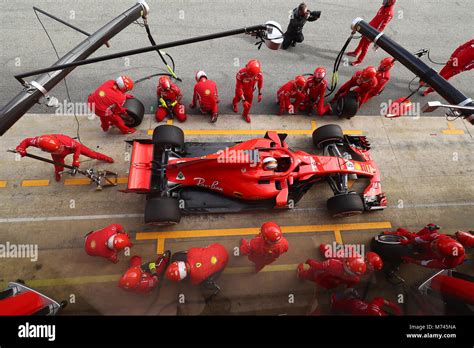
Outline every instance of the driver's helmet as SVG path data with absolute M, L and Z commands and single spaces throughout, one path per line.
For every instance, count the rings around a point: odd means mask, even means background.
M 263 159 L 263 166 L 264 170 L 273 170 L 277 169 L 278 165 L 278 163 L 276 159 L 272 157 L 267 157 Z

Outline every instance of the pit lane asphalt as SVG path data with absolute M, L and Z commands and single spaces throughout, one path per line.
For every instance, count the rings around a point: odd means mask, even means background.
M 265 82 L 264 102 L 254 105 L 255 114 L 272 114 L 277 111 L 274 101 L 276 90 L 284 83 L 299 74 L 312 72 L 316 66 L 326 66 L 330 71 L 337 55 L 350 33 L 350 25 L 355 16 L 370 20 L 379 8 L 381 1 L 353 0 L 327 0 L 309 3 L 310 7 L 322 11 L 322 18 L 314 23 L 308 23 L 304 31 L 305 43 L 287 51 L 271 51 L 264 47 L 258 52 L 252 37 L 240 36 L 210 41 L 168 50 L 176 59 L 177 73 L 184 79 L 180 86 L 184 92 L 186 105 L 190 100 L 196 70 L 204 69 L 218 84 L 222 101 L 221 112 L 230 113 L 230 102 L 233 95 L 235 74 L 251 57 L 262 60 Z M 0 91 L 0 105 L 4 105 L 20 91 L 21 87 L 12 75 L 48 66 L 57 60 L 52 49 L 31 8 L 35 5 L 87 31 L 92 32 L 133 5 L 134 0 L 74 1 L 26 0 L 10 1 L 2 0 L 0 4 Z M 151 8 L 149 22 L 156 41 L 161 43 L 263 23 L 271 19 L 280 22 L 284 30 L 287 25 L 289 12 L 299 1 L 269 0 L 253 1 L 247 0 L 191 1 L 148 1 Z M 398 0 L 394 19 L 386 29 L 386 33 L 413 53 L 421 48 L 431 48 L 434 61 L 445 62 L 456 47 L 472 38 L 471 14 L 474 9 L 472 0 L 441 1 L 435 0 Z M 136 79 L 162 71 L 163 67 L 156 52 L 76 68 L 68 79 L 72 102 L 84 102 L 88 94 L 105 80 L 126 72 Z M 380 115 L 381 103 L 408 95 L 407 84 L 414 76 L 399 63 L 393 70 L 391 83 L 380 97 L 374 99 L 361 110 L 361 115 Z M 144 29 L 132 24 L 111 41 L 112 48 L 101 48 L 94 56 L 102 55 L 149 45 Z M 83 35 L 48 18 L 42 18 L 61 56 L 84 39 Z M 149 108 L 156 104 L 155 91 L 157 78 L 139 84 L 134 92 Z M 469 96 L 474 96 L 471 71 L 451 79 L 454 85 Z M 369 53 L 363 65 L 376 65 L 386 54 L 380 50 Z M 345 64 L 340 70 L 340 85 L 358 69 Z M 61 101 L 68 99 L 62 82 L 51 92 Z M 414 101 L 439 100 L 439 96 L 433 94 L 429 98 L 413 97 Z M 46 113 L 51 111 L 42 106 L 35 106 L 31 112 Z M 427 63 L 438 70 L 442 67 Z M 348 49 L 353 49 L 357 43 L 352 43 Z
M 310 135 L 311 128 L 338 122 L 345 131 L 366 134 L 373 146 L 372 153 L 382 173 L 382 184 L 390 204 L 387 210 L 344 219 L 331 219 L 326 210 L 326 199 L 332 194 L 325 183 L 312 188 L 294 210 L 278 212 L 273 211 L 239 214 L 186 216 L 178 226 L 158 229 L 143 224 L 144 196 L 120 193 L 114 187 L 95 192 L 93 186 L 73 185 L 53 182 L 51 166 L 25 158 L 17 162 L 12 153 L 0 152 L 0 181 L 6 181 L 0 190 L 0 242 L 15 244 L 37 244 L 40 248 L 38 262 L 18 258 L 0 259 L 0 282 L 22 279 L 54 298 L 67 300 L 74 294 L 75 303 L 69 304 L 64 313 L 77 314 L 306 314 L 318 303 L 327 304 L 329 293 L 316 289 L 312 283 L 297 281 L 295 271 L 296 264 L 310 257 L 320 259 L 317 249 L 320 243 L 331 243 L 339 238 L 346 243 L 368 244 L 373 236 L 388 228 L 406 227 L 415 230 L 430 222 L 438 223 L 446 234 L 461 229 L 472 229 L 472 217 L 474 213 L 474 188 L 471 183 L 474 169 L 472 126 L 459 119 L 451 123 L 440 117 L 408 118 L 390 120 L 379 117 L 357 117 L 351 120 L 341 121 L 333 117 L 315 118 L 304 116 L 278 116 L 255 115 L 250 126 L 236 115 L 222 115 L 216 124 L 210 124 L 202 117 L 192 117 L 181 126 L 187 132 L 194 131 L 185 138 L 190 141 L 245 140 L 256 136 L 240 133 L 269 129 L 287 130 L 291 133 L 309 132 L 289 135 L 288 142 L 292 148 L 313 152 Z M 161 290 L 146 296 L 125 293 L 115 286 L 120 274 L 126 269 L 130 256 L 137 254 L 151 260 L 156 256 L 157 239 L 136 239 L 140 235 L 162 231 L 190 231 L 187 237 L 165 239 L 163 247 L 174 252 L 193 246 L 204 246 L 214 242 L 223 243 L 231 254 L 228 269 L 219 281 L 223 291 L 212 305 L 206 305 L 197 289 L 184 283 L 176 285 L 165 282 Z M 242 235 L 237 233 L 219 237 L 206 236 L 201 230 L 252 228 L 255 232 L 261 223 L 272 219 L 289 230 L 304 226 L 314 226 L 315 232 L 287 234 L 291 250 L 264 272 L 256 275 L 251 273 L 251 265 L 245 258 L 232 255 Z M 90 147 L 114 157 L 117 161 L 109 166 L 82 158 L 84 167 L 93 166 L 117 171 L 120 177 L 127 177 L 128 161 L 126 139 L 148 137 L 147 132 L 158 124 L 148 115 L 134 136 L 122 136 L 116 131 L 106 134 L 99 129 L 99 121 L 80 117 L 82 141 Z M 130 255 L 120 256 L 120 263 L 114 264 L 86 255 L 83 249 L 83 237 L 89 231 L 101 228 L 113 222 L 121 223 L 131 234 L 135 244 Z M 24 137 L 51 132 L 50 125 L 74 135 L 75 119 L 71 116 L 43 115 L 27 115 L 0 139 L 0 148 L 15 147 Z M 395 300 L 402 290 L 387 283 L 379 274 L 374 283 L 366 277 L 359 287 L 361 294 L 370 282 L 368 298 L 379 295 Z M 401 273 L 409 285 L 417 285 L 434 272 L 412 265 L 405 265 Z M 22 186 L 23 180 L 49 180 L 48 186 Z M 185 294 L 185 304 L 178 304 L 178 294 Z M 472 276 L 472 264 L 462 268 Z M 318 232 L 319 225 L 332 225 Z M 215 131 L 217 135 L 208 134 L 209 129 Z M 339 224 L 352 225 L 351 229 Z M 292 295 L 295 302 L 288 303 Z M 413 306 L 408 310 L 414 314 Z

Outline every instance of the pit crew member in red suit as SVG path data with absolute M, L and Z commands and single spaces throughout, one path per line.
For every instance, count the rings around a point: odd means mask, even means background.
M 195 78 L 197 83 L 194 88 L 193 100 L 189 107 L 193 109 L 199 103 L 201 114 L 211 114 L 211 122 L 213 123 L 217 121 L 219 111 L 218 108 L 219 99 L 217 86 L 215 82 L 208 79 L 207 74 L 203 71 L 198 71 Z
M 304 92 L 306 97 L 304 103 L 304 107 L 307 111 L 310 116 L 314 109 L 320 117 L 332 111 L 330 104 L 324 105 L 325 101 L 325 96 L 327 88 L 327 81 L 325 80 L 326 74 L 326 69 L 322 67 L 318 67 L 314 72 L 312 76 L 307 79 L 306 84 L 304 88 Z
M 119 281 L 119 287 L 130 292 L 141 293 L 148 293 L 154 289 L 160 284 L 168 265 L 172 253 L 168 250 L 163 254 L 158 256 L 157 261 L 147 262 L 142 264 L 142 258 L 139 256 L 133 256 L 130 261 L 130 267 L 122 276 Z
M 474 68 L 474 39 L 465 43 L 457 48 L 453 53 L 448 61 L 439 74 L 447 80 L 448 80 L 454 76 L 463 72 L 468 71 Z M 429 88 L 422 94 L 425 96 L 433 92 L 433 88 Z
M 126 114 L 127 109 L 123 107 L 126 100 L 134 97 L 126 93 L 134 88 L 134 82 L 130 77 L 123 75 L 125 76 L 120 76 L 115 80 L 109 80 L 105 82 L 94 91 L 88 98 L 88 102 L 90 109 L 101 119 L 101 127 L 105 133 L 108 131 L 111 125 L 115 126 L 124 134 L 129 134 L 134 133 L 136 129 L 127 127 L 120 114 Z
M 386 234 L 394 234 L 403 236 L 407 238 L 406 240 L 401 240 L 401 243 L 407 245 L 413 245 L 415 249 L 415 253 L 414 257 L 406 256 L 401 258 L 406 262 L 417 264 L 428 268 L 447 269 L 454 268 L 464 262 L 465 256 L 465 251 L 463 245 L 451 237 L 439 233 L 440 226 L 429 224 L 417 233 L 414 233 L 402 228 L 400 228 L 393 232 L 387 231 Z
M 247 64 L 245 68 L 241 69 L 236 75 L 236 82 L 235 95 L 233 99 L 233 110 L 236 114 L 238 111 L 238 103 L 242 100 L 244 109 L 242 115 L 245 120 L 250 123 L 251 121 L 249 114 L 253 101 L 255 87 L 257 84 L 258 92 L 258 102 L 261 102 L 262 98 L 262 93 L 264 81 L 260 62 L 257 60 L 250 60 Z
M 340 97 L 345 97 L 354 87 L 353 91 L 357 93 L 358 97 L 359 107 L 361 106 L 369 100 L 371 94 L 377 88 L 378 82 L 376 75 L 377 75 L 377 71 L 374 67 L 370 66 L 363 70 L 356 72 L 349 81 L 346 82 L 338 91 L 334 97 L 332 101 L 336 101 Z
M 362 257 L 358 251 L 355 246 L 345 245 L 337 244 L 342 246 L 339 250 L 343 252 L 340 256 L 335 252 L 331 252 L 331 244 L 320 244 L 319 249 L 322 256 L 326 259 L 337 258 L 343 260 L 344 258 L 355 257 Z M 367 274 L 375 271 L 380 271 L 383 267 L 383 261 L 381 257 L 375 252 L 370 251 L 365 254 L 365 260 L 367 267 Z M 350 253 L 349 255 L 344 255 L 344 251 Z
M 123 228 L 121 224 L 112 224 L 102 229 L 89 232 L 85 237 L 85 250 L 88 255 L 105 258 L 114 263 L 119 262 L 117 253 L 127 247 L 131 248 L 133 244 L 130 242 L 130 238 Z
M 304 87 L 306 83 L 306 79 L 302 76 L 297 76 L 295 79 L 288 82 L 278 89 L 277 94 L 277 101 L 279 105 L 279 111 L 278 115 L 282 115 L 286 110 L 291 114 L 300 109 L 300 105 L 305 98 L 305 94 L 303 92 Z
M 373 27 L 379 31 L 382 32 L 392 19 L 394 14 L 394 7 L 397 0 L 384 0 L 382 5 L 376 15 L 369 23 Z M 368 52 L 371 41 L 364 37 L 362 37 L 358 46 L 355 51 L 347 53 L 348 56 L 352 56 L 358 58 L 354 61 L 350 64 L 354 66 L 361 64 L 367 53 Z
M 389 81 L 391 77 L 391 73 L 390 71 L 393 67 L 395 63 L 395 59 L 391 57 L 386 58 L 382 59 L 377 70 L 376 78 L 378 82 L 376 87 L 370 93 L 369 98 L 371 98 L 380 95 Z
M 174 254 L 172 261 L 166 271 L 166 277 L 171 281 L 178 282 L 188 278 L 192 285 L 201 285 L 204 289 L 213 291 L 214 296 L 220 291 L 220 287 L 217 285 L 216 281 L 225 268 L 228 262 L 229 256 L 224 246 L 215 243 L 207 247 L 201 248 L 193 247 L 187 251 Z
M 156 120 L 159 122 L 163 121 L 168 115 L 170 112 L 181 122 L 186 121 L 187 117 L 185 107 L 181 102 L 182 98 L 182 93 L 179 87 L 175 84 L 173 84 L 168 76 L 161 76 L 158 83 L 157 90 L 158 105 L 155 114 Z
M 100 153 L 94 151 L 77 141 L 64 134 L 52 134 L 50 135 L 44 135 L 32 138 L 25 138 L 16 148 L 16 150 L 22 157 L 26 155 L 28 147 L 32 146 L 40 149 L 43 151 L 50 153 L 53 161 L 62 164 L 66 163 L 64 160 L 67 155 L 73 154 L 73 159 L 72 166 L 80 167 L 79 158 L 81 154 L 90 158 L 110 163 L 114 162 L 112 158 Z M 63 166 L 55 164 L 55 180 L 60 181 L 61 177 L 60 173 L 64 170 Z
M 297 275 L 299 279 L 310 280 L 322 287 L 326 289 L 332 289 L 337 287 L 340 285 L 344 285 L 349 288 L 357 285 L 360 281 L 360 277 L 366 273 L 367 266 L 363 258 L 359 257 L 353 257 L 355 258 L 339 259 L 332 258 L 324 261 L 317 261 L 313 259 L 308 259 L 305 263 L 311 267 L 306 271 L 302 263 L 297 266 Z
M 271 264 L 283 254 L 287 252 L 289 247 L 288 242 L 283 236 L 280 227 L 274 222 L 266 222 L 261 226 L 260 233 L 249 241 L 242 239 L 240 245 L 240 251 L 241 255 L 248 255 L 249 260 L 255 263 L 255 272 L 257 273 L 267 265 Z
M 336 314 L 340 314 L 360 316 L 374 316 L 401 315 L 402 311 L 398 305 L 381 297 L 376 297 L 369 302 L 363 301 L 354 289 L 349 289 L 341 294 L 332 294 L 331 299 L 331 311 Z

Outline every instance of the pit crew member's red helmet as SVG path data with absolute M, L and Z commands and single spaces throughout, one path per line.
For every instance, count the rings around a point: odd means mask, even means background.
M 383 261 L 382 259 L 377 253 L 373 252 L 368 252 L 366 255 L 366 259 L 369 266 L 369 268 L 371 268 L 374 270 L 381 270 L 383 267 Z
M 359 257 L 355 257 L 357 258 L 349 258 L 345 260 L 344 261 L 344 270 L 349 274 L 355 276 L 360 276 L 366 273 L 367 266 L 363 258 Z
M 272 244 L 277 243 L 282 238 L 282 234 L 281 229 L 277 223 L 273 222 L 265 222 L 261 227 L 260 231 L 263 238 L 267 243 Z
M 395 59 L 392 57 L 387 57 L 383 59 L 382 59 L 379 66 L 379 71 L 387 71 L 391 69 L 394 65 L 395 63 Z
M 315 80 L 318 82 L 322 81 L 326 76 L 327 73 L 325 68 L 321 67 L 316 68 L 313 75 Z
M 118 87 L 122 92 L 126 92 L 132 90 L 134 86 L 134 82 L 133 81 L 129 76 L 123 75 L 124 76 L 120 76 L 116 79 L 116 83 Z
M 297 76 L 294 81 L 296 86 L 298 90 L 302 90 L 306 83 L 306 79 L 302 76 Z
M 449 237 L 442 238 L 438 238 L 432 242 L 431 247 L 433 251 L 437 254 L 444 257 L 464 257 L 465 251 L 463 245 L 457 241 Z
M 120 234 L 116 234 L 113 239 L 113 248 L 118 251 L 125 249 L 127 247 L 131 247 L 132 245 L 132 243 L 130 242 L 128 234 L 122 233 L 118 233 Z
M 142 272 L 141 267 L 137 266 L 129 269 L 123 274 L 119 281 L 119 285 L 121 288 L 128 289 L 132 289 L 136 288 L 139 284 L 141 279 Z
M 169 90 L 171 87 L 171 82 L 168 76 L 161 76 L 159 80 L 159 87 L 164 90 Z
M 249 75 L 254 76 L 258 75 L 261 71 L 261 65 L 259 61 L 257 60 L 250 60 L 247 64 L 246 66 L 247 72 Z
M 369 66 L 363 70 L 360 78 L 361 78 L 362 83 L 366 83 L 369 82 L 376 77 L 377 71 L 374 66 Z
M 175 261 L 170 264 L 166 271 L 166 278 L 171 281 L 176 282 L 178 282 L 186 278 L 188 274 L 188 266 L 185 262 L 181 261 Z
M 196 82 L 199 82 L 202 77 L 203 77 L 207 78 L 207 74 L 203 71 L 199 71 L 196 73 L 196 77 L 195 75 Z
M 61 149 L 61 142 L 53 135 L 43 135 L 38 138 L 38 147 L 44 151 L 51 153 L 54 153 Z

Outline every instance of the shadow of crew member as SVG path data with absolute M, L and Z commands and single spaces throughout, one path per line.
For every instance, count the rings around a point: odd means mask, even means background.
M 298 7 L 294 9 L 291 15 L 291 19 L 286 32 L 284 35 L 284 40 L 282 46 L 283 49 L 287 49 L 290 45 L 294 47 L 297 43 L 301 43 L 304 41 L 303 28 L 307 21 L 313 22 L 320 18 L 321 11 L 310 11 L 305 3 L 301 3 Z

